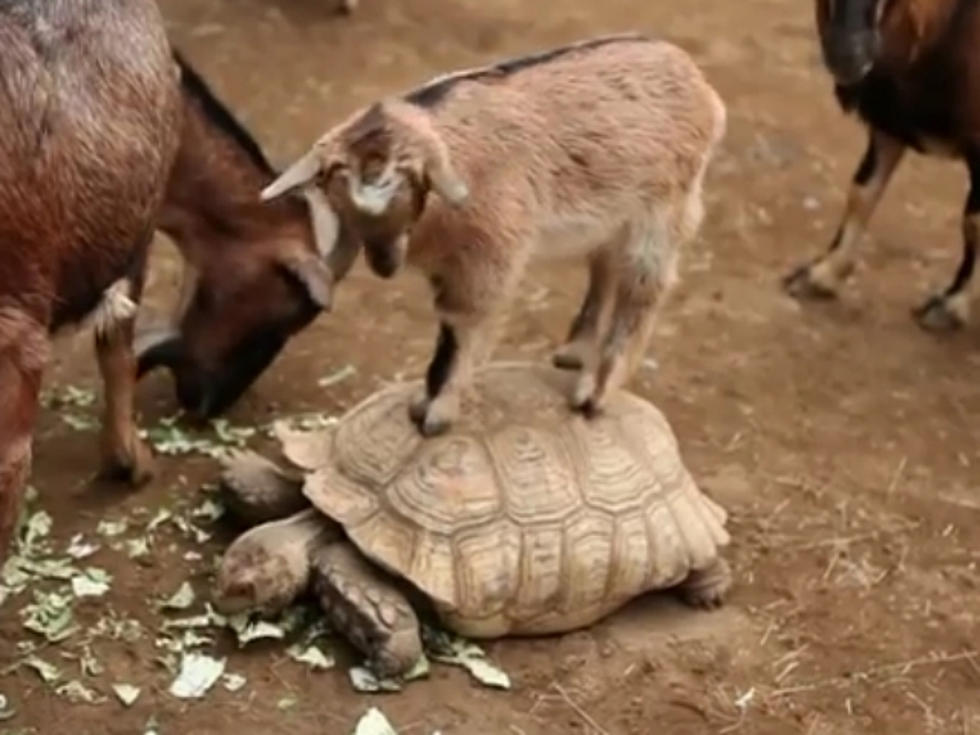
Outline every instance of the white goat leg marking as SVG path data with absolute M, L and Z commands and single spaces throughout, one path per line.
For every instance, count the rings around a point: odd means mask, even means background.
M 135 318 L 138 311 L 138 305 L 131 297 L 132 284 L 128 278 L 122 278 L 113 283 L 103 294 L 100 302 L 90 317 L 93 327 L 98 338 L 104 338 L 115 332 L 120 324 L 130 321 Z

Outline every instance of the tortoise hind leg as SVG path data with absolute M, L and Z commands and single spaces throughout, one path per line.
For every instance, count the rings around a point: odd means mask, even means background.
M 348 541 L 329 545 L 318 551 L 313 558 L 314 592 L 331 623 L 368 657 L 368 663 L 378 676 L 389 677 L 406 673 L 417 663 L 423 652 L 418 619 L 408 600 L 389 577 L 375 567 Z
M 701 570 L 692 571 L 680 585 L 678 591 L 684 602 L 693 607 L 698 607 L 710 609 L 720 607 L 731 588 L 733 581 L 731 567 L 725 559 L 718 557 L 712 564 Z

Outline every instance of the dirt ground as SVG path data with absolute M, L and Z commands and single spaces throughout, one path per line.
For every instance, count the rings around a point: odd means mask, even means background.
M 482 735 L 700 733 L 840 735 L 855 733 L 980 733 L 980 575 L 980 327 L 942 338 L 924 334 L 908 311 L 951 276 L 959 256 L 958 219 L 966 177 L 951 163 L 914 158 L 899 175 L 876 218 L 855 279 L 838 303 L 801 307 L 780 292 L 779 276 L 829 242 L 864 139 L 859 126 L 839 114 L 819 62 L 809 2 L 703 0 L 651 3 L 623 0 L 572 0 L 532 3 L 515 0 L 366 0 L 352 19 L 332 17 L 316 0 L 162 0 L 173 37 L 280 165 L 331 123 L 367 100 L 451 69 L 599 33 L 636 29 L 677 41 L 703 65 L 729 105 L 729 133 L 707 183 L 708 216 L 701 237 L 685 254 L 681 284 L 664 311 L 651 351 L 660 367 L 638 375 L 633 388 L 662 406 L 679 436 L 685 460 L 706 490 L 730 510 L 737 584 L 728 607 L 714 613 L 691 612 L 659 597 L 644 599 L 588 630 L 549 639 L 494 642 L 486 649 L 514 680 L 509 693 L 477 686 L 459 669 L 441 667 L 396 695 L 355 694 L 345 673 L 352 654 L 338 642 L 336 669 L 314 673 L 286 658 L 279 642 L 259 642 L 239 651 L 229 634 L 215 648 L 249 683 L 234 694 L 217 686 L 204 700 L 188 703 L 166 693 L 173 675 L 154 662 L 153 632 L 134 643 L 97 638 L 91 645 L 107 673 L 87 682 L 106 695 L 109 681 L 144 687 L 134 706 L 72 704 L 23 666 L 0 678 L 0 689 L 18 711 L 0 732 L 139 734 L 152 719 L 161 733 L 192 735 L 349 733 L 368 706 L 380 706 L 400 733 Z M 335 309 L 298 337 L 228 417 L 235 424 L 259 424 L 279 415 L 308 411 L 339 412 L 389 379 L 421 374 L 436 335 L 426 290 L 416 277 L 380 282 L 359 265 L 339 292 Z M 52 408 L 39 429 L 33 481 L 60 545 L 106 518 L 144 518 L 166 504 L 200 502 L 200 484 L 214 480 L 216 464 L 207 458 L 160 458 L 156 481 L 138 493 L 92 482 L 95 434 L 73 431 Z M 220 522 L 215 539 L 200 547 L 171 529 L 140 564 L 106 548 L 88 560 L 114 575 L 109 595 L 78 602 L 75 616 L 85 625 L 109 614 L 141 620 L 151 632 L 160 618 L 149 603 L 189 579 L 200 596 L 207 595 L 209 560 L 231 537 Z M 563 334 L 583 291 L 582 267 L 534 269 L 498 356 L 544 360 Z M 88 335 L 61 341 L 48 384 L 97 387 Z M 169 378 L 157 374 L 140 386 L 140 406 L 147 426 L 173 411 Z M 30 638 L 15 613 L 25 596 L 0 608 L 0 660 L 13 660 L 16 642 Z M 159 258 L 149 305 L 162 303 L 172 282 L 173 261 Z M 357 374 L 326 388 L 316 382 L 351 364 Z M 41 652 L 67 668 L 71 641 Z M 206 552 L 200 561 L 184 560 L 191 548 Z

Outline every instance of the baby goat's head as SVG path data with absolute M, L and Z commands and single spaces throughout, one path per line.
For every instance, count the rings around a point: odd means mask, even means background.
M 390 100 L 373 105 L 327 133 L 303 156 L 262 192 L 263 199 L 268 200 L 295 189 L 313 191 L 322 204 L 320 222 L 325 237 L 336 239 L 341 216 L 363 243 L 368 264 L 381 277 L 390 277 L 396 273 L 404 259 L 411 230 L 423 212 L 429 191 L 433 190 L 450 204 L 459 205 L 468 197 L 468 188 L 453 169 L 447 146 L 433 126 L 426 111 L 403 102 Z
M 821 45 L 825 63 L 839 85 L 851 85 L 860 82 L 872 68 L 877 58 L 881 45 L 881 26 L 891 0 L 817 0 L 816 5 L 818 26 L 820 33 Z

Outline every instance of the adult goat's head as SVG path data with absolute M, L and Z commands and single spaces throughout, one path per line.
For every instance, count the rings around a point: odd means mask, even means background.
M 823 56 L 826 65 L 839 85 L 850 85 L 861 81 L 873 67 L 881 48 L 882 22 L 892 0 L 817 0 L 817 19 Z

